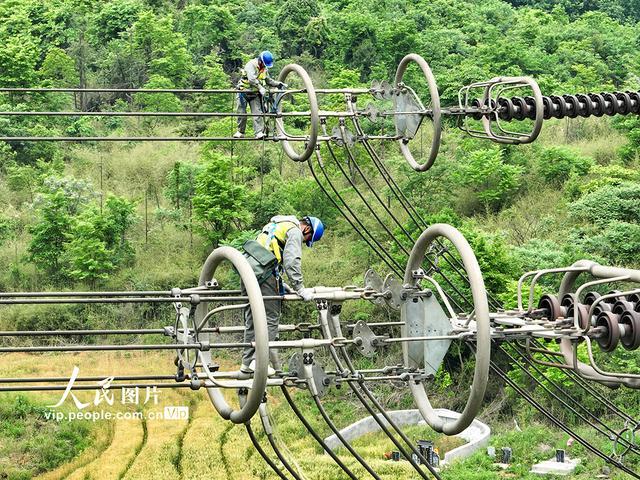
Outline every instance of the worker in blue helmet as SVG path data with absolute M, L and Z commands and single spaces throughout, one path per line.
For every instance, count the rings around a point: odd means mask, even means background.
M 257 244 L 275 256 L 274 266 L 271 271 L 264 271 L 258 263 L 252 261 L 252 257 L 247 244 L 252 242 L 245 243 L 245 254 L 253 268 L 259 281 L 263 297 L 272 297 L 294 292 L 304 301 L 310 301 L 314 299 L 313 289 L 305 287 L 303 277 L 301 265 L 302 247 L 303 243 L 308 247 L 312 247 L 314 243 L 320 240 L 324 233 L 324 225 L 318 218 L 311 216 L 305 216 L 299 219 L 295 216 L 278 215 L 271 218 L 270 222 L 265 225 L 253 244 Z M 264 300 L 268 324 L 269 340 L 274 342 L 278 337 L 278 327 L 281 316 L 282 300 Z M 254 332 L 253 321 L 250 308 L 246 308 L 244 313 L 245 319 L 245 328 L 244 343 L 250 343 L 254 341 Z M 249 347 L 244 350 L 241 371 L 246 374 L 252 373 L 254 369 L 252 364 L 255 352 L 254 347 Z M 276 350 L 271 349 L 271 363 L 279 369 Z M 283 282 L 283 273 L 287 276 L 290 286 Z
M 236 87 L 242 91 L 238 93 L 237 100 L 237 113 L 241 114 L 237 117 L 237 130 L 233 138 L 242 138 L 245 133 L 247 121 L 247 104 L 249 105 L 253 114 L 263 114 L 263 98 L 267 92 L 267 87 L 275 87 L 281 89 L 286 88 L 286 84 L 272 79 L 269 75 L 268 69 L 273 67 L 274 63 L 274 58 L 271 52 L 267 51 L 263 51 L 258 57 L 251 60 L 245 65 L 241 73 L 241 77 Z M 254 134 L 256 138 L 264 138 L 265 136 L 263 116 L 255 115 L 253 119 Z

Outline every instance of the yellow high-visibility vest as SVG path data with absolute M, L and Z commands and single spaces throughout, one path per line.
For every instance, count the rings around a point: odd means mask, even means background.
M 252 88 L 248 80 L 248 77 L 244 68 L 241 71 L 241 82 L 242 88 L 247 89 Z M 267 75 L 267 71 L 266 67 L 262 67 L 264 68 L 259 69 L 257 78 L 260 83 L 264 83 Z
M 287 232 L 292 228 L 299 228 L 299 224 L 291 221 L 283 221 L 279 222 L 273 222 L 265 226 L 262 232 L 257 236 L 256 241 L 274 254 L 279 264 L 282 264 L 282 251 L 286 243 Z

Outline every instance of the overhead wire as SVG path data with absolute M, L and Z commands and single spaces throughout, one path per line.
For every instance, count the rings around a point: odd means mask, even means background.
M 500 345 L 497 349 L 504 353 L 512 360 L 513 364 L 518 366 L 529 378 L 533 380 L 548 394 L 563 405 L 571 412 L 580 418 L 586 424 L 592 427 L 600 434 L 610 438 L 611 435 L 617 435 L 618 432 L 605 424 L 599 416 L 593 413 L 583 406 L 581 402 L 561 387 L 551 378 L 546 374 L 515 345 L 510 345 L 511 348 L 517 352 L 517 358 L 509 353 L 506 348 Z M 623 443 L 636 453 L 640 455 L 640 447 L 633 445 L 622 438 Z M 525 366 L 520 363 L 522 360 L 540 376 L 544 379 L 544 383 L 535 377 Z M 564 395 L 568 400 L 561 398 L 548 387 L 545 382 Z M 583 413 L 577 410 L 581 410 Z
M 490 367 L 498 376 L 524 399 L 556 426 L 568 434 L 589 451 L 603 460 L 635 478 L 640 479 L 640 475 L 616 459 L 595 447 L 574 430 L 568 426 L 562 421 L 556 417 L 546 408 L 541 404 L 535 400 L 531 394 L 527 390 L 520 386 L 513 380 L 493 361 L 490 361 Z
M 388 171 L 386 171 L 386 167 L 378 162 L 379 159 L 375 157 L 377 156 L 373 153 L 369 156 L 371 156 L 376 166 L 384 178 L 387 184 L 396 197 L 403 206 L 405 206 L 405 209 L 410 216 L 414 213 L 418 215 L 417 211 L 406 197 L 399 188 Z M 341 166 L 336 158 L 332 155 L 341 172 L 347 179 L 353 188 L 357 188 L 354 184 L 350 179 L 348 175 Z M 365 177 L 357 162 L 354 157 L 350 154 L 350 164 L 355 166 L 358 171 L 363 178 Z M 500 304 L 495 298 L 491 298 L 490 301 L 494 306 Z M 385 205 L 378 195 L 374 193 L 374 195 L 383 206 Z M 367 151 L 371 148 L 364 138 L 363 144 L 366 144 Z M 375 192 L 375 190 L 371 188 L 371 185 L 369 181 L 364 181 L 370 189 Z M 360 192 L 357 192 L 359 197 L 366 203 L 367 203 Z M 607 429 L 613 432 L 613 429 L 607 426 L 603 422 L 603 426 Z M 426 224 L 420 216 L 420 222 L 426 226 Z M 465 275 L 460 275 L 464 280 L 468 280 Z M 357 119 L 353 118 L 351 119 L 357 124 Z M 391 215 L 394 219 L 395 221 L 395 216 Z M 452 267 L 456 266 L 450 263 Z M 378 219 L 377 215 L 373 215 Z M 389 233 L 388 229 L 384 229 Z M 348 151 L 348 148 L 345 149 Z M 456 261 L 455 257 L 453 257 Z M 443 275 L 445 278 L 447 277 Z M 590 413 L 590 415 L 594 415 Z

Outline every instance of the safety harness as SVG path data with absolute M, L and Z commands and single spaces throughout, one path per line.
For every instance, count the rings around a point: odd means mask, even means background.
M 275 256 L 277 260 L 277 264 L 273 270 L 273 274 L 276 278 L 278 289 L 280 294 L 284 294 L 284 285 L 281 279 L 282 275 L 282 252 L 285 246 L 287 233 L 292 228 L 298 228 L 299 224 L 287 220 L 279 222 L 272 222 L 266 226 L 256 239 L 256 241 Z
M 254 87 L 249 83 L 248 76 L 244 67 L 241 71 L 240 88 L 249 90 Z M 261 69 L 258 65 L 258 72 L 257 79 L 260 83 L 264 84 L 267 76 L 267 69 L 263 66 Z

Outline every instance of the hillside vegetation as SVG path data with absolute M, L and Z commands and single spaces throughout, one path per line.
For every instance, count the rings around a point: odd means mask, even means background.
M 272 77 L 290 61 L 304 66 L 318 87 L 363 87 L 375 80 L 391 80 L 400 59 L 411 51 L 422 55 L 434 69 L 443 105 L 454 105 L 461 86 L 500 75 L 531 75 L 537 79 L 545 95 L 640 89 L 640 4 L 635 0 L 579 1 L 498 1 L 287 0 L 279 2 L 124 0 L 0 0 L 0 87 L 229 88 L 236 84 L 242 64 L 267 48 L 277 57 Z M 362 274 L 371 266 L 384 276 L 390 270 L 353 230 L 314 180 L 308 165 L 293 163 L 274 142 L 104 142 L 100 143 L 0 142 L 0 291 L 59 290 L 147 290 L 194 286 L 206 255 L 219 244 L 240 245 L 276 213 L 319 216 L 328 227 L 324 240 L 302 254 L 306 285 L 362 285 Z M 403 192 L 428 223 L 448 222 L 462 230 L 476 252 L 489 290 L 507 306 L 514 306 L 516 282 L 523 271 L 570 264 L 580 258 L 640 268 L 640 117 L 547 120 L 540 139 L 528 146 L 502 146 L 468 137 L 446 122 L 442 150 L 432 170 L 419 175 L 407 166 L 393 143 L 373 143 Z M 229 136 L 236 130 L 233 119 L 98 117 L 24 117 L 0 115 L 0 136 Z M 153 111 L 223 112 L 235 109 L 233 95 L 10 93 L 0 93 L 0 111 Z M 148 306 L 2 307 L 0 329 L 151 327 L 173 324 L 173 309 Z M 382 222 L 376 222 L 366 201 L 374 190 L 387 200 L 402 226 L 414 237 L 421 229 L 391 201 L 392 195 L 362 147 L 352 149 L 364 175 L 356 171 L 342 152 L 325 160 L 327 172 L 355 214 L 402 266 L 407 257 L 381 223 L 393 224 L 381 209 Z M 90 453 L 111 445 L 105 438 L 126 438 L 130 445 L 141 443 L 142 426 L 133 424 L 95 436 L 92 445 L 76 442 L 69 454 L 34 460 L 31 474 L 52 468 L 83 449 Z M 468 373 L 455 360 L 435 383 L 433 395 L 456 408 L 465 403 Z M 487 397 L 499 407 L 490 416 L 498 422 L 516 416 L 529 418 L 528 406 L 496 384 Z M 365 302 L 345 306 L 343 319 L 392 320 L 397 313 Z M 181 472 L 176 449 L 162 443 L 177 432 L 159 432 L 157 448 L 166 472 Z M 619 350 L 605 359 L 612 368 L 640 370 L 637 354 Z M 311 321 L 313 312 L 297 305 L 286 308 L 285 322 Z M 639 414 L 637 398 L 627 391 L 616 393 L 617 401 Z M 345 109 L 342 96 L 322 97 L 322 109 Z M 407 80 L 423 95 L 426 87 L 415 69 L 409 69 Z M 203 414 L 199 403 L 190 432 L 205 431 Z M 191 459 L 200 455 L 189 434 L 182 434 Z M 251 457 L 252 476 L 264 477 L 267 468 Z M 228 453 L 241 462 L 253 454 L 229 448 Z M 211 438 L 229 435 L 223 424 L 215 424 Z M 305 132 L 305 120 L 290 121 L 291 131 Z M 482 469 L 486 460 L 479 457 L 463 468 Z M 78 434 L 52 428 L 51 439 Z M 367 128 L 393 131 L 389 120 Z M 412 143 L 417 147 L 430 140 L 426 131 Z M 544 427 L 529 433 L 542 443 Z M 567 440 L 559 435 L 545 442 L 560 445 Z M 352 185 L 368 191 L 364 202 Z M 89 453 L 82 468 L 93 472 Z M 556 287 L 551 279 L 537 293 Z M 307 108 L 302 95 L 295 109 Z M 204 476 L 212 470 L 196 462 Z M 27 397 L 25 408 L 39 410 Z M 312 448 L 301 438 L 301 452 Z M 114 445 L 108 458 L 121 455 Z M 531 458 L 548 453 L 526 451 Z

